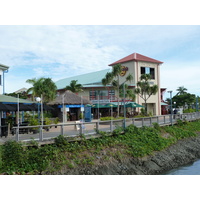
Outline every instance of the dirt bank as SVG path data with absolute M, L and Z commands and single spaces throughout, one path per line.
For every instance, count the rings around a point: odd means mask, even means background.
M 162 151 L 158 152 L 154 152 L 154 154 L 146 157 L 140 158 L 133 158 L 128 156 L 124 157 L 123 156 L 119 157 L 105 156 L 109 154 L 106 150 L 102 151 L 99 155 L 95 155 L 95 159 L 94 164 L 90 165 L 80 166 L 72 168 L 66 167 L 59 171 L 53 174 L 79 175 L 154 175 L 164 173 L 164 172 L 192 162 L 200 158 L 200 134 L 196 137 L 188 138 L 179 141 L 175 144 Z

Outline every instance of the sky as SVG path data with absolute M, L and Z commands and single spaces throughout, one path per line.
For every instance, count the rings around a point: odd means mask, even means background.
M 160 77 L 161 75 L 161 87 L 172 90 L 175 95 L 177 87 L 182 86 L 188 89 L 188 92 L 195 94 L 200 95 L 199 75 L 200 73 L 200 26 L 196 25 L 6 25 L 1 25 L 0 28 L 0 63 L 9 66 L 9 71 L 5 76 L 5 90 L 8 94 L 24 87 L 28 88 L 32 86 L 25 81 L 28 79 L 46 77 L 50 77 L 54 81 L 64 78 L 105 69 L 110 67 L 108 65 L 118 60 L 135 52 L 158 60 L 164 62 L 161 66 Z

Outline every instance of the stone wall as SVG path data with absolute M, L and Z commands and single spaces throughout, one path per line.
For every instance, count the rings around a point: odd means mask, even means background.
M 61 170 L 54 174 L 78 175 L 152 175 L 161 174 L 167 171 L 178 167 L 184 165 L 191 163 L 200 158 L 200 134 L 198 137 L 194 137 L 185 139 L 179 141 L 175 144 L 160 152 L 156 152 L 152 155 L 141 158 L 137 158 L 127 157 L 118 159 L 111 157 L 107 160 L 103 159 L 106 154 L 106 150 L 101 152 L 102 156 L 100 155 L 96 156 L 95 165 L 88 165 L 84 166 L 76 167 L 72 169 L 65 167 Z

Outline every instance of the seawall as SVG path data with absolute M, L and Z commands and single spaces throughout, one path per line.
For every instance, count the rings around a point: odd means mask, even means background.
M 127 156 L 125 157 L 111 157 L 105 160 L 105 156 L 108 152 L 104 149 L 96 158 L 93 165 L 89 165 L 76 167 L 71 169 L 67 167 L 61 168 L 63 169 L 53 174 L 79 175 L 155 175 L 164 173 L 164 172 L 178 167 L 184 165 L 191 163 L 200 158 L 200 136 L 199 133 L 197 137 L 192 137 L 180 140 L 175 144 L 159 152 L 154 152 L 154 154 L 141 158 L 135 158 Z

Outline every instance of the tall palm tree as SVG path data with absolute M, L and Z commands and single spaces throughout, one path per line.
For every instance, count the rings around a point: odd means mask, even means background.
M 48 102 L 54 100 L 56 96 L 56 92 L 57 88 L 55 84 L 51 79 L 52 78 L 37 78 L 39 79 L 34 78 L 33 79 L 29 79 L 25 82 L 32 84 L 32 87 L 27 90 L 27 93 L 31 92 L 32 93 L 32 97 L 33 99 L 38 96 L 40 97 L 42 94 L 43 98 L 43 102 Z
M 70 91 L 74 93 L 77 93 L 82 91 L 82 85 L 77 83 L 79 81 L 77 80 L 72 80 L 70 83 L 70 85 L 66 86 L 65 89 Z
M 181 87 L 177 87 L 179 88 L 175 91 L 177 91 L 179 92 L 175 95 L 182 95 L 188 93 L 186 91 L 188 90 L 183 86 L 179 86 Z
M 42 83 L 44 80 L 44 78 L 40 78 L 36 79 L 38 78 L 32 78 L 34 79 L 30 79 L 26 80 L 27 83 L 32 84 L 32 88 L 31 86 L 27 91 L 28 95 L 30 92 L 32 95 L 32 99 L 33 99 L 38 96 L 41 96 L 41 92 L 37 89 L 41 87 L 38 85 L 42 85 Z
M 110 85 L 118 90 L 118 93 L 119 95 L 117 99 L 118 99 L 118 107 L 117 112 L 118 110 L 118 117 L 119 115 L 119 97 L 121 96 L 120 87 L 123 87 L 121 86 L 120 85 L 119 78 L 121 71 L 122 67 L 121 64 L 116 64 L 118 65 L 114 65 L 112 69 L 112 72 L 108 72 L 105 77 L 105 78 L 102 79 L 102 84 L 105 86 L 110 84 Z M 126 78 L 125 82 L 123 84 L 124 84 L 129 81 L 130 83 L 133 79 L 133 77 L 130 73 Z M 132 96 L 130 91 L 128 91 L 130 97 L 131 96 L 134 100 L 135 96 L 132 92 Z
M 150 97 L 151 95 L 155 95 L 157 93 L 158 89 L 158 85 L 156 85 L 150 86 L 149 81 L 150 79 L 151 81 L 151 75 L 149 74 L 142 74 L 140 78 L 140 81 L 137 82 L 137 88 L 135 88 L 135 93 L 139 95 L 144 101 L 145 105 L 145 113 L 147 116 L 147 101 Z

